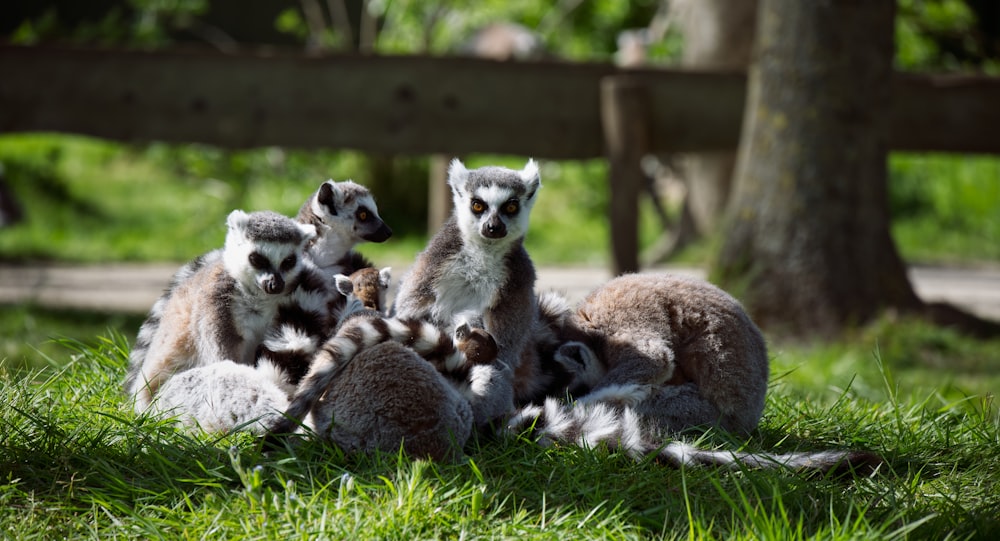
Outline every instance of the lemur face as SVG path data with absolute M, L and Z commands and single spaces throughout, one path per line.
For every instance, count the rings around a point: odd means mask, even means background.
M 536 194 L 541 185 L 537 165 L 530 159 L 524 169 L 518 171 L 500 167 L 485 167 L 469 171 L 458 159 L 452 161 L 449 171 L 449 183 L 452 189 L 456 215 L 461 229 L 465 238 L 489 242 L 507 238 L 519 239 L 527 233 L 530 211 L 534 203 Z
M 379 216 L 376 204 L 369 190 L 351 181 L 336 182 L 326 181 L 319 189 L 313 203 L 313 212 L 322 223 L 333 229 L 346 232 L 354 243 L 365 241 L 380 243 L 391 237 L 392 231 Z
M 229 228 L 224 249 L 224 260 L 227 271 L 249 291 L 260 291 L 267 295 L 278 295 L 288 293 L 295 287 L 296 279 L 303 268 L 302 259 L 306 244 L 315 237 L 315 228 L 311 225 L 301 224 L 273 212 L 257 212 L 248 214 L 237 210 L 230 213 L 227 223 Z

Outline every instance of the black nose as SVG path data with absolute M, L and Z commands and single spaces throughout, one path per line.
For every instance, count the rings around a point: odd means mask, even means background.
M 493 221 L 491 220 L 483 225 L 482 230 L 482 235 L 487 238 L 495 239 L 502 238 L 506 235 L 507 231 L 506 226 L 500 220 Z
M 280 293 L 284 290 L 285 284 L 284 280 L 278 275 L 273 275 L 263 281 L 263 290 L 268 294 L 276 294 Z

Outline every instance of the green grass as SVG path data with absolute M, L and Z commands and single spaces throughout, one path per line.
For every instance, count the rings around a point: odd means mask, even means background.
M 900 384 L 899 360 L 892 348 L 865 360 L 877 368 L 857 377 L 832 371 L 823 352 L 776 350 L 773 384 L 761 428 L 744 444 L 750 450 L 786 450 L 847 447 L 877 450 L 888 462 L 874 477 L 822 478 L 784 471 L 727 473 L 711 469 L 676 470 L 604 450 L 559 446 L 544 448 L 524 438 L 485 440 L 468 445 L 468 460 L 458 464 L 429 463 L 391 454 L 349 458 L 317 441 L 267 455 L 250 436 L 188 435 L 163 422 L 132 414 L 120 392 L 128 340 L 113 333 L 89 344 L 65 341 L 66 366 L 25 372 L 0 367 L 0 433 L 0 536 L 12 539 L 89 538 L 368 539 L 489 538 L 566 539 L 709 538 L 744 539 L 993 538 L 1000 533 L 1000 492 L 994 487 L 1000 466 L 1000 418 L 982 397 L 953 402 L 936 393 L 922 394 Z M 819 390 L 783 372 L 825 374 L 826 383 Z M 720 433 L 703 436 L 703 445 L 734 447 L 744 445 Z M 857 389 L 858 380 L 873 377 L 871 388 Z
M 1000 533 L 1000 491 L 995 487 L 1000 464 L 1000 421 L 993 395 L 1000 386 L 1000 342 L 969 340 L 945 329 L 887 317 L 832 344 L 772 344 L 772 385 L 761 429 L 744 443 L 721 434 L 707 434 L 703 444 L 779 451 L 841 447 L 871 449 L 884 455 L 888 464 L 873 478 L 824 479 L 787 472 L 721 472 L 709 469 L 674 470 L 599 449 L 543 448 L 518 437 L 471 443 L 464 464 L 431 464 L 391 454 L 352 459 L 317 443 L 264 456 L 249 436 L 186 435 L 168 424 L 128 412 L 120 391 L 128 345 L 140 323 L 139 317 L 46 309 L 33 306 L 1 306 L 0 313 L 0 491 L 0 537 L 7 538 L 477 538 L 724 538 L 731 539 L 994 538 Z M 120 261 L 183 260 L 222 244 L 224 216 L 233 208 L 270 208 L 290 215 L 325 177 L 365 179 L 365 158 L 353 153 L 229 152 L 195 146 L 122 146 L 84 138 L 38 135 L 0 137 L 0 160 L 30 219 L 0 232 L 0 260 Z M 996 192 L 998 159 L 898 156 L 890 163 L 894 232 L 903 255 L 914 262 L 1000 262 L 1000 198 Z M 537 263 L 605 264 L 608 254 L 606 169 L 596 161 L 579 163 L 543 162 L 543 190 L 533 213 L 528 247 Z M 365 245 L 363 251 L 380 264 L 406 265 L 427 240 L 413 223 L 396 226 L 386 205 L 381 211 L 400 234 L 384 245 Z M 656 225 L 647 209 L 642 216 L 643 245 L 655 241 Z M 523 159 L 472 156 L 469 166 L 498 162 L 519 168 Z M 409 161 L 400 167 L 421 171 Z

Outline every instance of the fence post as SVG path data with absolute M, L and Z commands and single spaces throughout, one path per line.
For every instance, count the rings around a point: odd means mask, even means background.
M 644 173 L 641 168 L 641 158 L 649 152 L 649 101 L 648 92 L 644 84 L 636 78 L 626 75 L 606 76 L 601 79 L 601 119 L 609 164 L 610 210 L 610 220 L 612 251 L 612 273 L 616 275 L 639 270 L 638 245 L 638 199 L 644 179 Z

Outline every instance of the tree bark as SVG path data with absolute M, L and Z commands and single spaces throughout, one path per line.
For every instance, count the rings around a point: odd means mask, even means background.
M 766 328 L 803 335 L 834 335 L 847 326 L 864 323 L 889 306 L 913 311 L 923 307 L 910 284 L 904 264 L 890 235 L 887 193 L 887 146 L 895 5 L 893 0 L 834 0 L 802 2 L 798 0 L 761 0 L 758 16 L 756 62 L 750 66 L 747 103 L 732 202 L 728 209 L 726 231 L 713 275 L 721 284 L 740 294 L 753 318 Z

